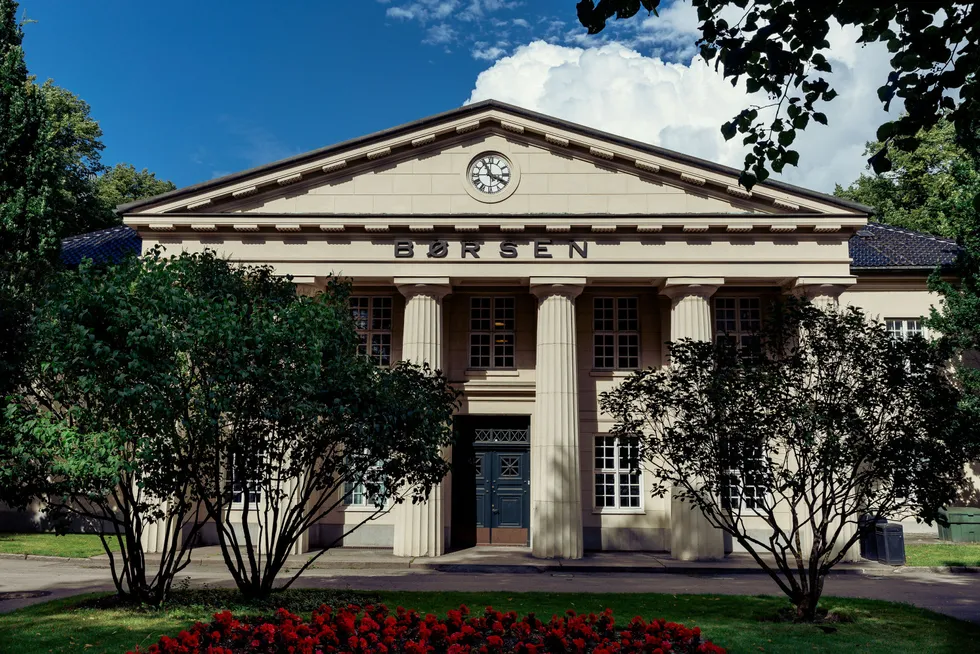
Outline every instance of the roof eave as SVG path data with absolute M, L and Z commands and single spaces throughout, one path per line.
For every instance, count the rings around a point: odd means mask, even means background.
M 117 206 L 116 213 L 122 215 L 144 207 L 239 181 L 254 175 L 292 166 L 307 160 L 323 157 L 335 152 L 390 138 L 401 133 L 423 129 L 429 125 L 459 118 L 489 109 L 494 109 L 601 140 L 642 151 L 679 162 L 713 171 L 718 173 L 737 177 L 741 171 L 731 167 L 588 127 L 494 100 L 485 100 L 411 122 L 231 174 L 143 199 Z M 758 185 L 763 188 L 768 187 L 838 206 L 871 216 L 875 211 L 872 207 L 776 180 L 771 180 Z

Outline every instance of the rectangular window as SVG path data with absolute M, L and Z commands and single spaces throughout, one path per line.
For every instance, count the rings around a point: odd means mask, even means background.
M 620 439 L 614 436 L 597 436 L 595 440 L 594 461 L 594 484 L 595 509 L 616 509 L 637 510 L 641 508 L 641 481 L 642 477 L 639 467 L 638 455 L 639 451 L 637 439 Z
M 261 491 L 260 484 L 256 482 L 243 482 L 237 479 L 234 454 L 232 457 L 229 473 L 232 489 L 232 505 L 244 505 L 247 499 L 250 506 L 256 506 L 261 500 Z
M 921 322 L 919 319 L 898 319 L 890 318 L 886 320 L 886 327 L 890 336 L 898 340 L 906 340 L 915 335 L 921 335 L 922 331 Z
M 376 508 L 382 508 L 383 504 L 380 499 L 376 502 L 374 497 L 368 492 L 364 484 L 347 481 L 344 485 L 344 505 L 351 507 Z M 372 466 L 371 469 L 374 470 L 381 466 Z
M 594 369 L 634 369 L 639 367 L 639 332 L 638 299 L 634 297 L 596 297 L 594 301 L 593 325 L 594 351 Z
M 715 334 L 716 340 L 729 339 L 740 347 L 749 350 L 758 345 L 758 336 L 761 326 L 761 303 L 758 297 L 720 297 L 715 299 Z
M 472 297 L 470 307 L 470 354 L 469 367 L 478 369 L 515 368 L 515 299 L 511 297 Z
M 737 511 L 744 509 L 754 511 L 765 507 L 768 494 L 765 471 L 767 467 L 762 445 L 750 448 L 745 454 L 744 461 L 733 453 L 723 455 L 732 457 L 740 461 L 738 470 L 734 464 L 722 480 L 721 497 L 722 507 Z
M 356 328 L 360 341 L 358 347 L 358 353 L 372 360 L 377 366 L 389 366 L 391 362 L 392 299 L 393 298 L 385 296 L 356 296 L 350 298 L 350 304 Z

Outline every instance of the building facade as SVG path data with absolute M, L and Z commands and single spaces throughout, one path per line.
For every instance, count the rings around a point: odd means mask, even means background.
M 160 244 L 171 251 L 212 249 L 238 262 L 270 265 L 312 294 L 333 274 L 351 279 L 363 354 L 386 366 L 400 360 L 424 361 L 441 370 L 463 392 L 452 474 L 424 505 L 403 505 L 352 533 L 344 544 L 389 547 L 404 556 L 438 556 L 450 548 L 479 544 L 528 544 L 537 557 L 578 558 L 588 549 L 668 551 L 682 559 L 720 558 L 726 552 L 724 538 L 686 505 L 650 494 L 651 479 L 626 467 L 629 446 L 608 434 L 611 421 L 598 410 L 598 396 L 638 368 L 665 365 L 667 341 L 683 338 L 710 340 L 722 332 L 746 339 L 763 318 L 766 305 L 783 294 L 803 294 L 820 302 L 858 305 L 900 336 L 917 331 L 933 300 L 925 286 L 930 270 L 955 256 L 950 242 L 884 226 L 868 226 L 870 208 L 781 183 L 761 184 L 749 191 L 739 186 L 735 170 L 495 102 L 485 102 L 123 207 L 124 222 L 139 233 L 144 251 Z M 310 533 L 312 542 L 330 540 L 374 508 L 362 489 L 348 488 L 346 506 Z M 759 488 L 733 487 L 732 496 L 748 502 Z

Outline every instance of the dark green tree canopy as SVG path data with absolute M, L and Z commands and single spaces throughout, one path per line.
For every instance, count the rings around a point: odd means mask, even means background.
M 171 181 L 158 179 L 155 174 L 146 169 L 138 170 L 131 164 L 119 163 L 103 172 L 96 180 L 95 184 L 98 195 L 107 208 L 114 209 L 120 205 L 164 193 L 177 188 Z
M 837 196 L 875 207 L 874 219 L 881 222 L 950 238 L 957 238 L 980 226 L 980 212 L 973 204 L 973 200 L 980 192 L 980 158 L 974 158 L 956 141 L 955 128 L 948 120 L 943 119 L 934 126 L 919 133 L 916 147 L 911 150 L 896 146 L 891 148 L 892 169 L 888 172 L 863 174 L 845 189 L 838 185 L 835 191 Z M 866 154 L 871 155 L 881 150 L 883 142 L 869 142 L 866 147 Z
M 961 146 L 976 151 L 980 124 L 980 89 L 977 72 L 980 68 L 980 3 L 961 0 L 874 2 L 867 0 L 823 0 L 817 3 L 788 0 L 691 0 L 701 22 L 700 53 L 709 61 L 716 61 L 724 76 L 735 82 L 744 79 L 748 92 L 763 91 L 771 101 L 770 106 L 749 106 L 720 128 L 727 140 L 741 133 L 745 144 L 752 144 L 752 152 L 746 155 L 741 181 L 747 187 L 768 177 L 770 168 L 778 174 L 786 164 L 797 165 L 799 153 L 791 148 L 798 130 L 805 130 L 811 121 L 827 124 L 827 116 L 820 111 L 821 103 L 831 101 L 838 95 L 824 75 L 833 72 L 827 57 L 830 21 L 860 27 L 862 43 L 883 42 L 892 56 L 892 70 L 878 90 L 878 98 L 887 110 L 895 100 L 903 103 L 905 114 L 878 127 L 877 139 L 885 146 L 870 159 L 875 172 L 886 172 L 891 164 L 887 148 L 893 143 L 908 151 L 914 150 L 919 133 L 934 126 L 945 115 L 954 126 Z M 577 3 L 578 18 L 591 35 L 602 31 L 610 18 L 627 19 L 644 10 L 655 13 L 662 0 L 582 0 Z M 763 111 L 774 108 L 773 117 Z
M 62 225 L 55 207 L 58 182 L 58 154 L 55 144 L 55 130 L 48 117 L 44 93 L 29 80 L 22 45 L 23 34 L 16 18 L 17 4 L 9 0 L 0 0 L 0 398 L 19 381 L 20 362 L 28 335 L 31 297 L 57 263 Z

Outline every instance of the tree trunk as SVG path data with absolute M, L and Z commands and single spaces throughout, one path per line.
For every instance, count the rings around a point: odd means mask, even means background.
M 817 617 L 817 610 L 822 591 L 822 582 L 804 592 L 802 592 L 792 598 L 792 602 L 796 610 L 796 614 L 795 618 L 797 622 L 814 622 Z

